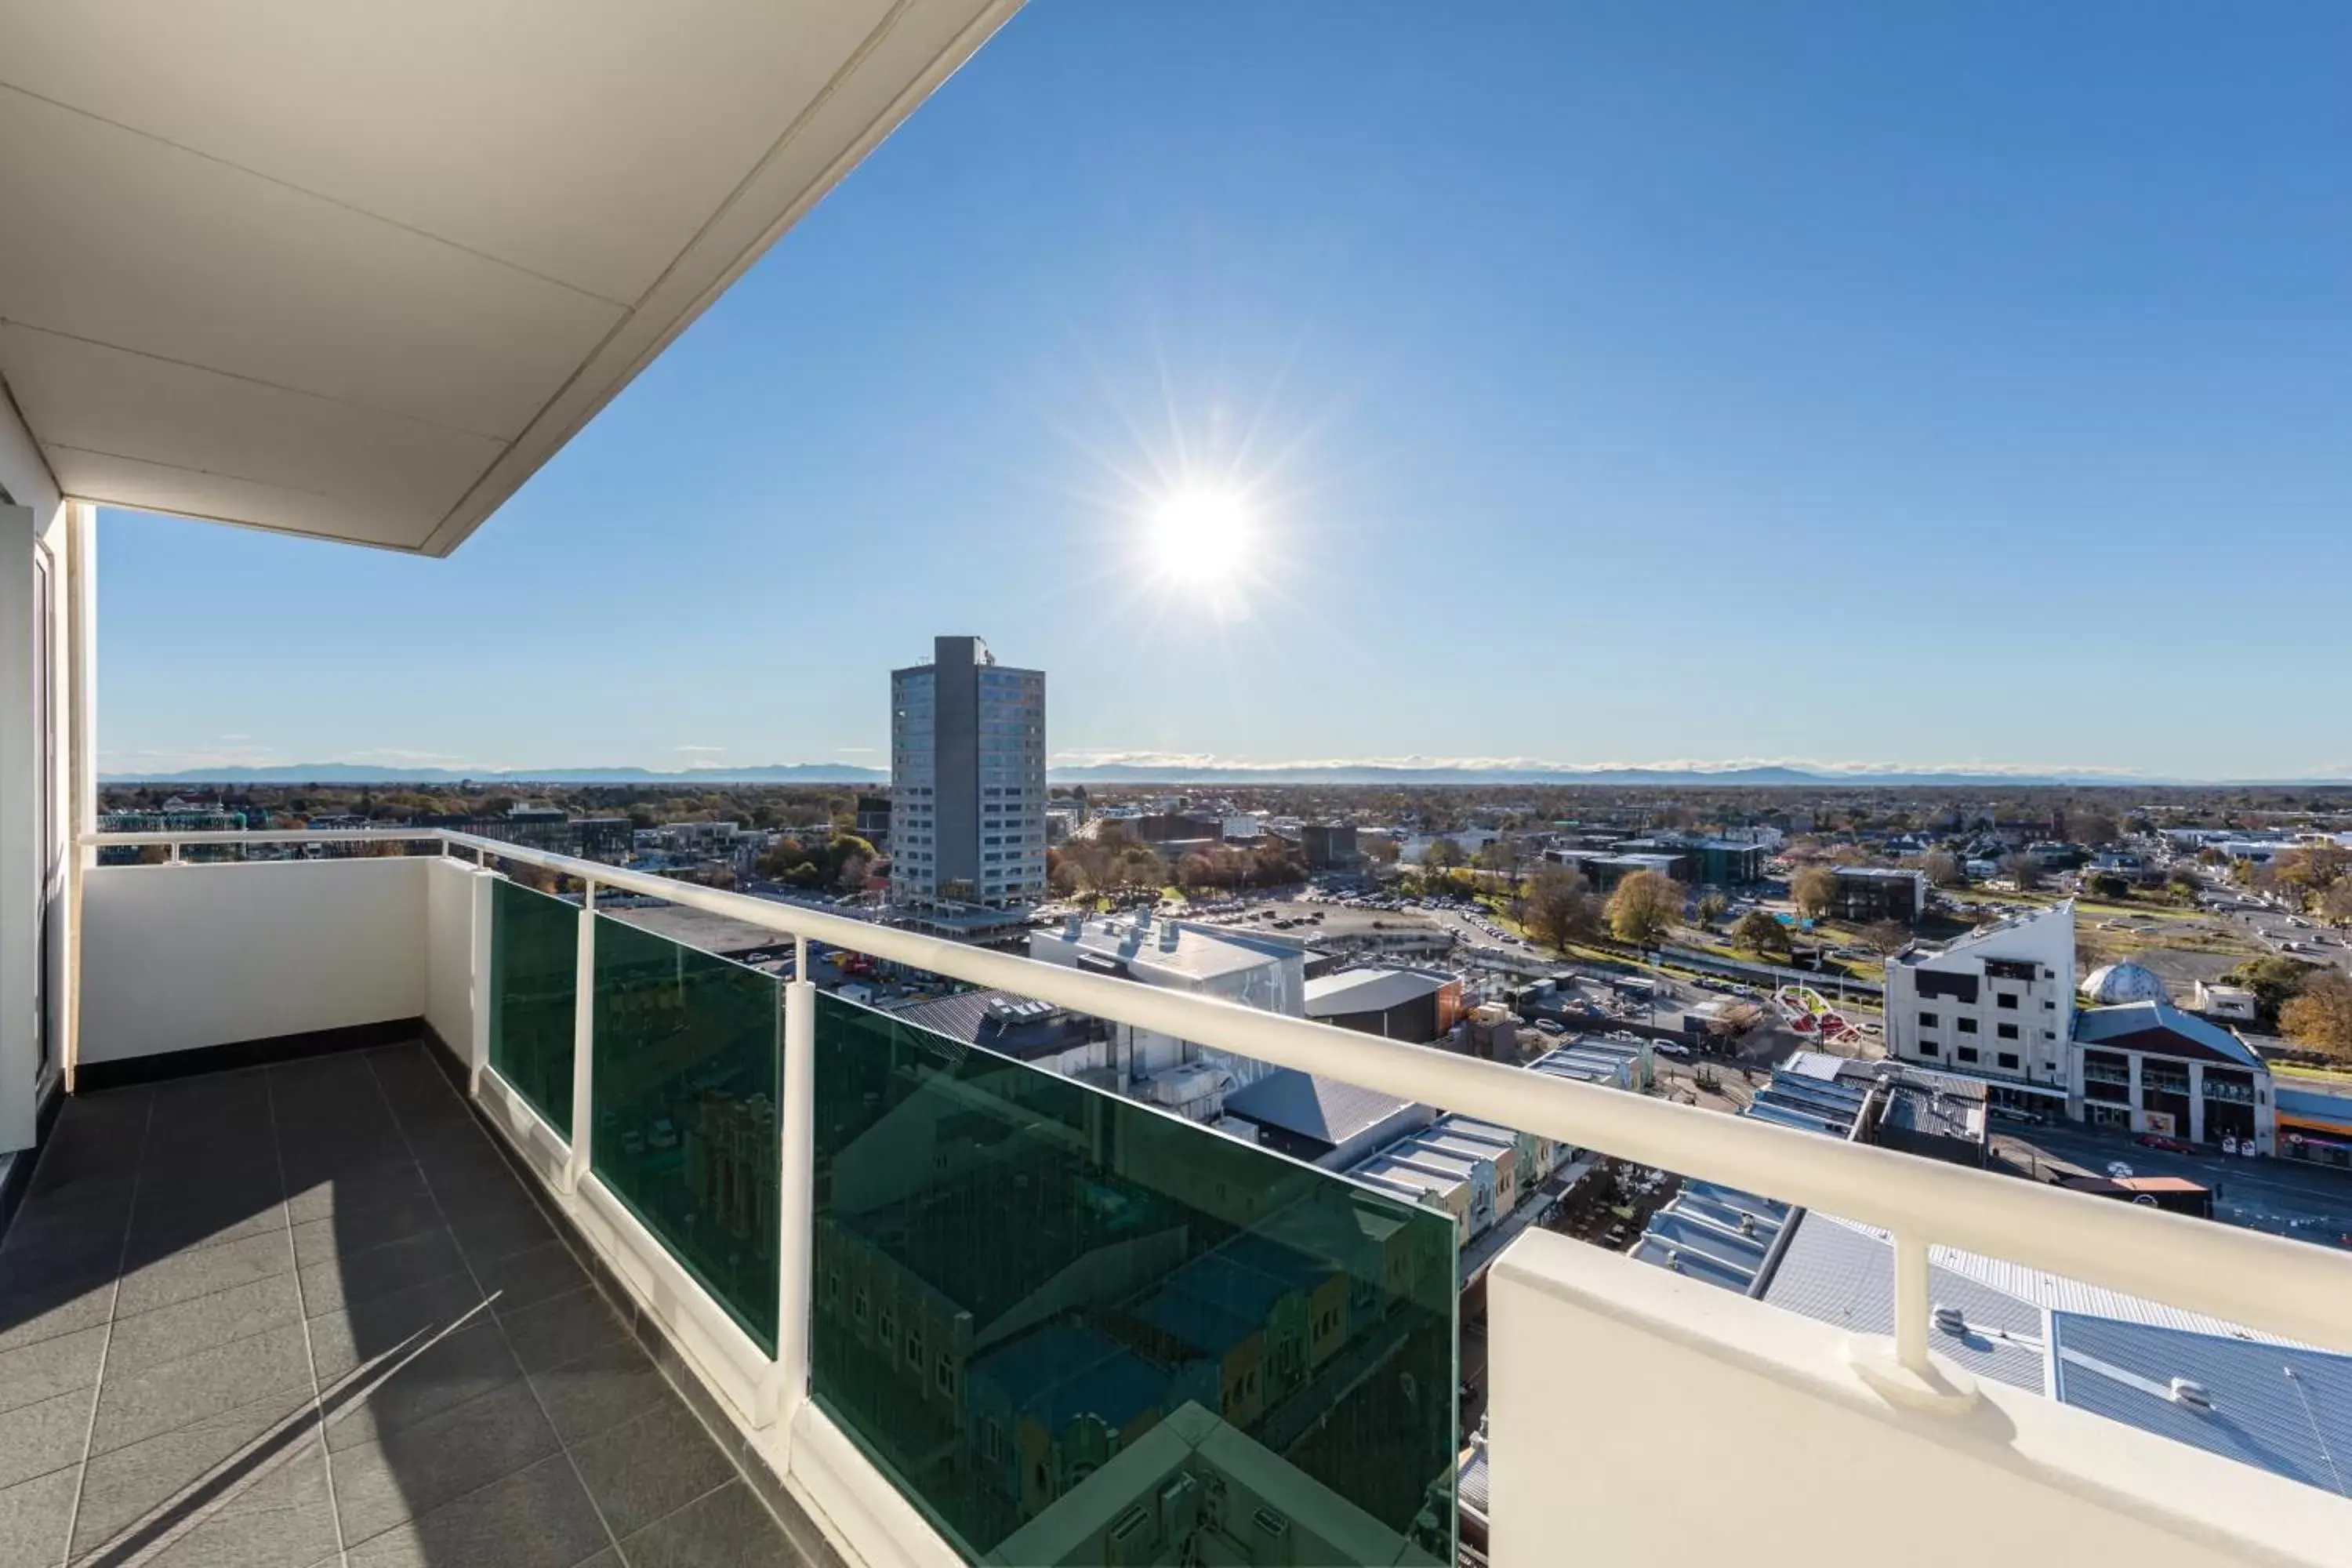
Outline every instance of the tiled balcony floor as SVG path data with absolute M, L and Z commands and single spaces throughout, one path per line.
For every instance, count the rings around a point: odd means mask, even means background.
M 340 1055 L 80 1097 L 66 1105 L 0 1252 L 0 1563 L 303 1568 L 322 1563 L 433 1568 L 801 1564 L 804 1560 L 594 1286 L 420 1044 Z

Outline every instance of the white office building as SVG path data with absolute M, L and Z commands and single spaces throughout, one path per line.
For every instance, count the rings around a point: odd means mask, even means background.
M 939 637 L 931 662 L 891 672 L 892 904 L 903 910 L 1015 909 L 1036 902 L 1045 893 L 1046 822 L 1045 673 L 1001 666 L 978 637 Z
M 1885 1016 L 1888 1053 L 1900 1060 L 1987 1079 L 1990 1098 L 2062 1112 L 2073 1086 L 2069 1047 L 2076 992 L 2074 907 L 2063 903 L 1971 932 L 1938 949 L 1914 946 L 1888 961 L 1885 971 Z

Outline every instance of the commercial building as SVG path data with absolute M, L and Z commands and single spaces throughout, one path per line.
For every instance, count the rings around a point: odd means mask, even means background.
M 1213 997 L 1295 1017 L 1305 1014 L 1304 950 L 1297 945 L 1217 928 L 1142 915 L 1078 919 L 1030 934 L 1028 956 L 1044 963 L 1129 979 L 1145 984 Z M 1262 1062 L 1122 1024 L 1113 1030 L 1122 1091 L 1202 1122 L 1214 1121 L 1226 1112 L 1226 1096 L 1274 1070 Z
M 2352 1171 L 2352 1093 L 2307 1079 L 2280 1078 L 2272 1086 L 2275 1112 L 2275 1154 L 2284 1157 Z
M 1836 881 L 1832 912 L 1851 921 L 1898 921 L 1906 924 L 1915 923 L 1927 907 L 1929 885 L 1924 872 L 1893 868 L 1840 866 L 1832 869 Z
M 1325 974 L 1305 981 L 1305 1016 L 1365 1033 L 1422 1045 L 1442 1038 L 1462 1016 L 1464 986 L 1458 975 L 1412 969 L 1366 968 Z
M 1885 1006 L 1887 1052 L 1899 1060 L 1988 1079 L 1993 1102 L 2052 1112 L 2064 1109 L 2074 1079 L 2068 1047 L 2074 1009 L 2074 927 L 2072 903 L 2063 903 L 1971 932 L 1937 950 L 1916 945 L 1886 961 Z
M 612 863 L 626 861 L 634 848 L 635 826 L 627 816 L 572 817 L 559 808 L 518 805 L 503 816 L 436 819 L 435 825 L 453 826 L 474 835 L 547 851 Z
M 2252 1141 L 2258 1152 L 2273 1152 L 2277 1127 L 2271 1071 L 2260 1057 L 2231 1031 L 2159 1001 L 2083 1009 L 2074 1019 L 2074 1035 L 2079 1057 L 2079 1093 L 2069 1101 L 2069 1115 L 2090 1123 L 2206 1142 Z
M 1330 1169 L 1344 1170 L 1378 1150 L 1430 1124 L 1434 1115 L 1432 1108 L 1322 1076 L 1279 1068 L 1224 1098 L 1226 1118 L 1219 1127 L 1293 1157 Z
M 1307 823 L 1300 830 L 1301 849 L 1308 869 L 1315 872 L 1351 869 L 1361 864 L 1362 857 L 1358 845 L 1357 830 L 1352 825 Z
M 888 848 L 891 820 L 891 796 L 885 795 L 861 795 L 856 798 L 855 809 L 855 833 L 879 849 Z
M 935 637 L 932 661 L 891 672 L 891 903 L 908 912 L 975 906 L 984 910 L 1017 909 L 1036 902 L 1045 892 L 1045 678 L 1043 671 L 1001 667 L 982 639 L 962 635 Z

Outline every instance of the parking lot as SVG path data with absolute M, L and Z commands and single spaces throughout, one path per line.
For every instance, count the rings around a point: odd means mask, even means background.
M 2275 1158 L 2233 1158 L 2205 1152 L 2182 1153 L 2150 1147 L 2124 1133 L 2073 1125 L 2032 1126 L 1995 1120 L 1993 1156 L 2021 1173 L 2046 1181 L 2055 1174 L 2106 1174 L 2112 1163 L 2126 1164 L 2135 1176 L 2182 1176 L 2215 1191 L 2214 1217 L 2223 1222 L 2313 1242 L 2352 1248 L 2352 1174 Z

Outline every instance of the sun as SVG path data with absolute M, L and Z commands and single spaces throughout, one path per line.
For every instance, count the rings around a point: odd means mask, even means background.
M 1146 546 L 1152 563 L 1164 579 L 1200 589 L 1234 585 L 1247 567 L 1252 554 L 1253 531 L 1250 510 L 1242 494 L 1228 489 L 1188 489 L 1166 497 L 1147 519 Z

